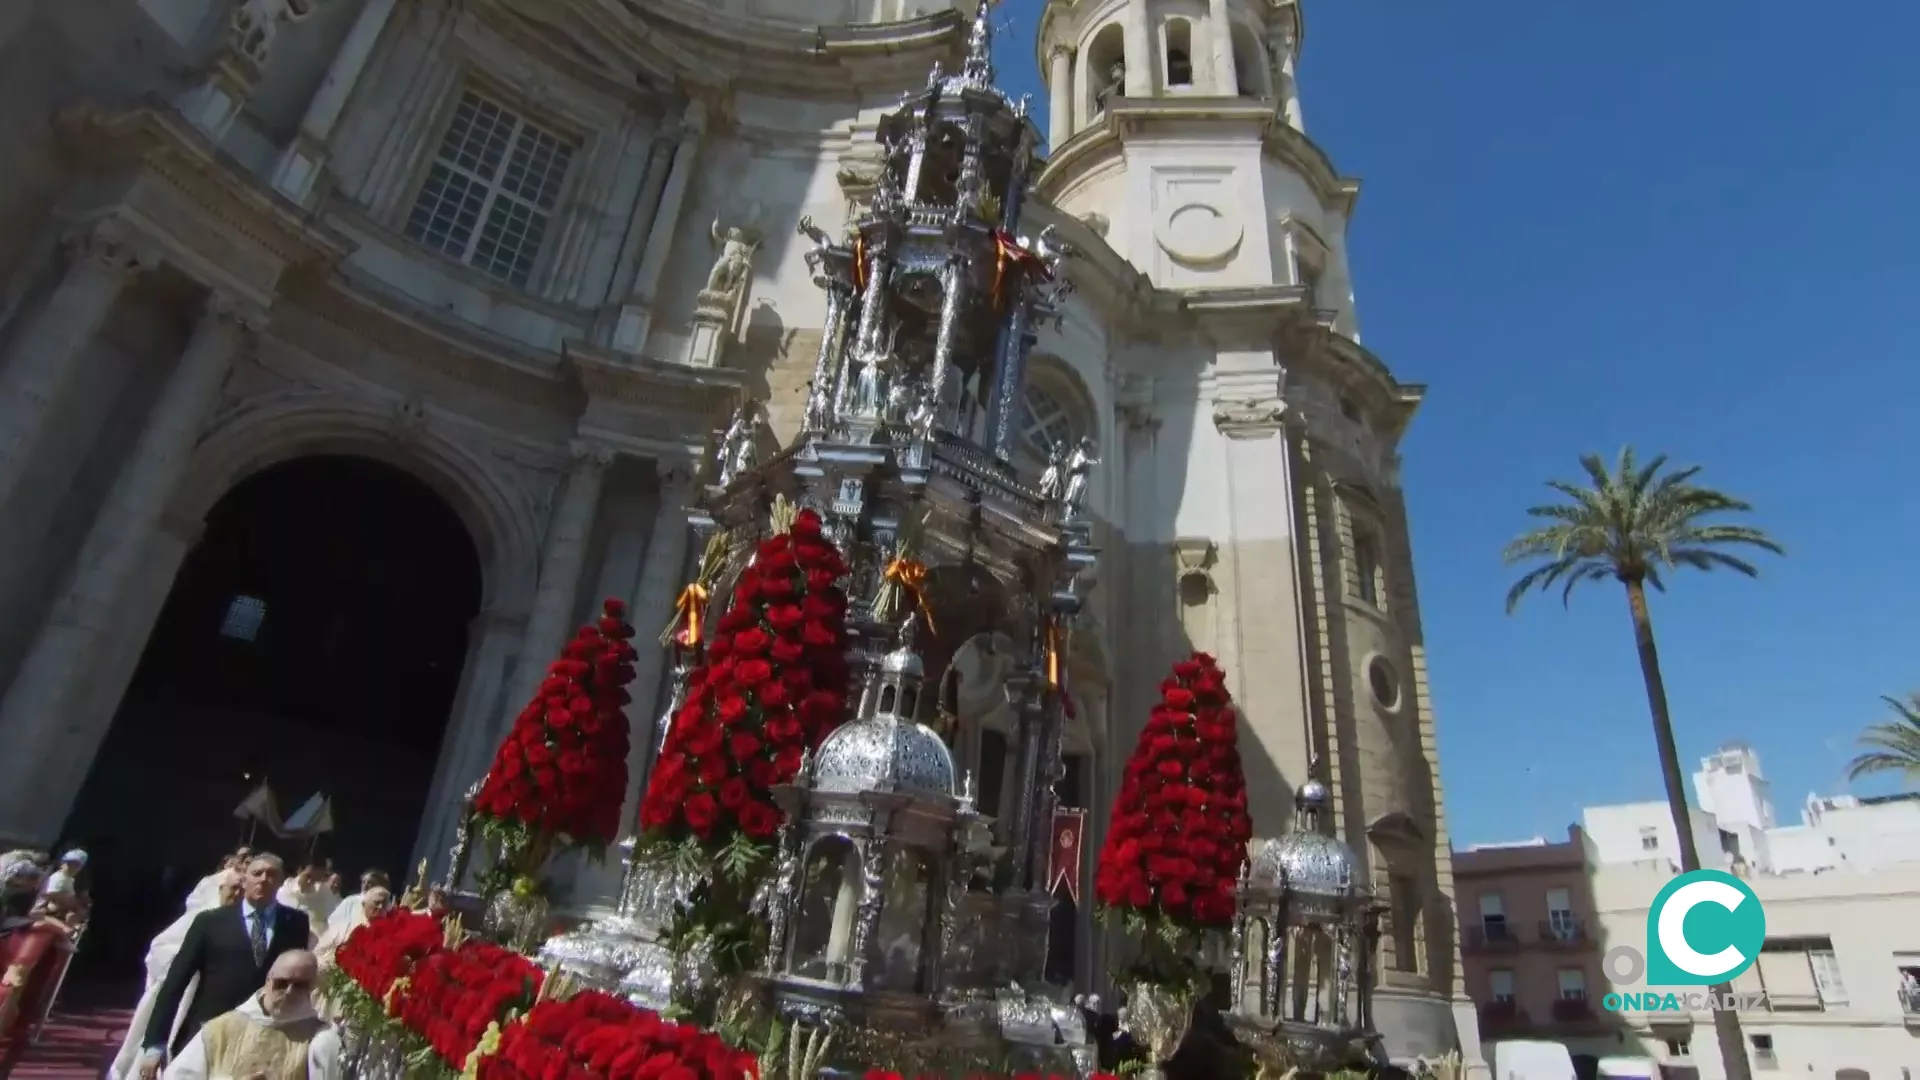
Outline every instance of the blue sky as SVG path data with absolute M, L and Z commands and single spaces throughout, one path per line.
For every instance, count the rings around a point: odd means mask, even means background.
M 1510 619 L 1501 606 L 1511 576 L 1497 557 L 1551 477 L 1578 478 L 1577 454 L 1629 444 L 1707 467 L 1702 480 L 1755 503 L 1754 519 L 1789 547 L 1757 583 L 1722 574 L 1682 576 L 1654 607 L 1682 757 L 1689 771 L 1722 741 L 1743 737 L 1757 748 L 1786 822 L 1809 790 L 1836 793 L 1858 729 L 1882 716 L 1878 696 L 1920 686 L 1920 582 L 1899 554 L 1920 528 L 1909 425 L 1920 412 L 1914 369 L 1920 271 L 1910 42 L 1920 37 L 1920 8 L 1847 2 L 1829 13 L 1782 0 L 1601 4 L 1553 0 L 1308 0 L 1301 84 L 1308 133 L 1365 186 L 1349 237 L 1363 338 L 1404 380 L 1430 386 L 1403 452 L 1451 828 L 1456 845 L 1563 832 L 1583 805 L 1660 798 L 1662 789 L 1623 597 L 1616 586 L 1589 587 L 1566 611 L 1555 597 L 1536 597 Z M 1001 82 L 1045 102 L 1031 47 L 1041 0 L 1006 0 Z

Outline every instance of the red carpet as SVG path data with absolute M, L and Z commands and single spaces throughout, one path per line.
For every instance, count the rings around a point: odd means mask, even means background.
M 68 1003 L 57 1005 L 38 1042 L 13 1058 L 10 1069 L 0 1064 L 0 1078 L 7 1080 L 98 1080 L 117 1052 L 132 1015 L 132 1005 L 121 1006 L 108 1004 L 128 995 L 75 994 Z

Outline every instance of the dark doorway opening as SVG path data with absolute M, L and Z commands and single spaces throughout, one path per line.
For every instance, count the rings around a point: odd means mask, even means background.
M 96 913 L 83 957 L 120 971 L 137 962 L 149 937 L 179 914 L 188 891 L 249 831 L 233 811 L 263 781 L 271 786 L 284 816 L 317 791 L 331 797 L 334 829 L 317 840 L 317 855 L 331 859 L 350 891 L 361 870 L 375 866 L 403 879 L 465 659 L 468 624 L 479 611 L 482 585 L 478 553 L 462 520 L 429 486 L 398 468 L 358 456 L 317 456 L 273 466 L 236 485 L 209 513 L 201 541 L 184 563 L 67 825 L 67 836 L 92 854 Z M 262 827 L 251 841 L 294 864 L 308 856 L 308 842 L 276 837 Z

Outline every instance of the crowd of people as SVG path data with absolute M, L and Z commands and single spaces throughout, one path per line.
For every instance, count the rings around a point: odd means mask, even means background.
M 342 896 L 340 877 L 327 862 L 309 862 L 290 877 L 278 856 L 241 846 L 193 887 L 178 918 L 153 938 L 146 951 L 144 987 L 122 1047 L 105 1074 L 113 1080 L 188 1080 L 254 1076 L 335 1080 L 340 1077 L 339 1040 L 315 996 L 317 983 L 350 933 L 393 906 L 390 879 L 379 869 L 362 873 L 357 893 Z M 69 961 L 85 931 L 91 908 L 84 882 L 87 853 L 75 849 L 55 861 L 34 852 L 12 852 L 0 858 L 5 907 L 0 907 L 0 1042 L 17 1050 L 54 1002 Z

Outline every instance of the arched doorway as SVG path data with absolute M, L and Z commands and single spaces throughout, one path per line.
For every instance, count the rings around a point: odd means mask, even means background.
M 65 834 L 90 847 L 97 870 L 96 903 L 121 909 L 95 924 L 125 926 L 130 940 L 98 943 L 95 950 L 125 960 L 177 910 L 194 881 L 246 834 L 232 811 L 264 779 L 287 814 L 316 791 L 332 797 L 334 828 L 317 846 L 349 880 L 369 866 L 403 877 L 464 663 L 468 627 L 481 603 L 481 568 L 474 541 L 455 511 L 425 483 L 396 467 L 358 456 L 313 456 L 272 466 L 239 483 L 207 514 L 204 536 L 183 565 L 69 821 Z M 308 846 L 261 832 L 254 842 L 296 863 Z

